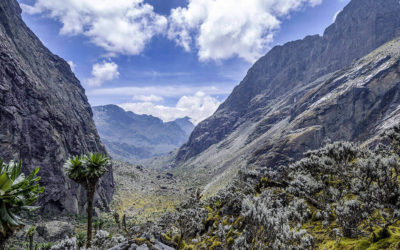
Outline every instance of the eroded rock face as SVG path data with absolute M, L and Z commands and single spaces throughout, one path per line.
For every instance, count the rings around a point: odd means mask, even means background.
M 194 176 L 205 186 L 204 195 L 212 195 L 232 181 L 239 169 L 276 169 L 300 158 L 305 151 L 318 148 L 328 141 L 346 140 L 362 143 L 369 142 L 373 137 L 400 120 L 400 77 L 399 66 L 400 34 L 400 2 L 393 0 L 353 0 L 338 16 L 336 22 L 326 30 L 323 37 L 312 36 L 274 48 L 251 68 L 245 78 L 229 97 L 210 118 L 199 124 L 191 135 L 189 142 L 182 146 L 175 158 L 175 166 L 184 179 Z
M 92 152 L 106 152 L 99 138 L 93 121 L 91 108 L 86 98 L 84 90 L 66 62 L 50 52 L 30 30 L 21 19 L 21 10 L 16 0 L 1 0 L 0 5 L 0 154 L 6 161 L 23 159 L 24 171 L 30 171 L 36 167 L 40 167 L 41 184 L 47 187 L 40 200 L 43 212 L 47 213 L 72 212 L 80 212 L 84 205 L 85 192 L 63 174 L 63 164 L 69 156 Z M 105 207 L 110 199 L 113 191 L 113 179 L 111 166 L 109 171 L 102 180 L 97 197 L 97 205 Z
M 348 66 L 356 59 L 360 58 L 387 42 L 400 35 L 400 3 L 396 0 L 352 0 L 337 17 L 336 22 L 326 29 L 323 36 L 309 36 L 304 39 L 288 43 L 283 46 L 278 46 L 274 48 L 266 55 L 257 61 L 240 84 L 236 87 L 228 98 L 219 108 L 214 115 L 201 123 L 196 127 L 189 140 L 179 151 L 176 160 L 179 164 L 203 152 L 211 146 L 220 142 L 236 131 L 239 126 L 249 120 L 256 122 L 264 118 L 268 111 L 266 107 L 276 104 L 287 92 L 302 84 L 309 83 L 322 76 Z
M 254 152 L 250 162 L 259 166 L 278 166 L 301 157 L 303 152 L 321 147 L 325 142 L 342 140 L 363 143 L 383 132 L 385 128 L 390 127 L 387 120 L 393 117 L 398 117 L 400 113 L 400 40 L 399 38 L 381 47 L 355 63 L 350 67 L 336 72 L 309 84 L 291 91 L 273 108 L 279 112 L 282 121 L 270 124 L 270 128 L 263 133 L 259 133 L 259 128 L 264 126 L 267 119 L 260 122 L 251 136 L 259 138 L 264 137 L 258 146 L 259 150 Z M 264 134 L 275 129 L 276 135 L 265 136 Z M 277 113 L 269 112 L 266 117 L 272 116 Z

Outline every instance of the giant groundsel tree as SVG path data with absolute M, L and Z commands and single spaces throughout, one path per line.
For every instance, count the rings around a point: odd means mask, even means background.
M 91 154 L 80 156 L 76 156 L 68 159 L 64 166 L 66 171 L 67 176 L 71 179 L 84 187 L 86 191 L 87 197 L 87 212 L 88 216 L 87 229 L 87 248 L 91 247 L 92 233 L 93 205 L 94 197 L 100 178 L 107 172 L 107 167 L 109 164 L 109 158 L 105 155 L 98 153 L 89 153 Z

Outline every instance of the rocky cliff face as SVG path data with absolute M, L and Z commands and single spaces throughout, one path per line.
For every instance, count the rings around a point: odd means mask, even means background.
M 266 55 L 257 61 L 240 84 L 236 87 L 228 98 L 220 107 L 213 116 L 199 124 L 195 129 L 188 143 L 181 148 L 177 156 L 177 162 L 183 162 L 196 155 L 224 139 L 247 120 L 258 121 L 265 116 L 265 107 L 279 100 L 282 95 L 302 83 L 308 83 L 324 75 L 349 66 L 354 59 L 360 58 L 378 47 L 400 35 L 400 5 L 398 0 L 352 0 L 337 17 L 336 22 L 326 29 L 323 36 L 309 36 L 302 40 L 292 42 L 274 48 Z
M 204 176 L 203 180 L 206 184 L 210 176 L 217 176 L 207 188 L 217 185 L 224 185 L 224 180 L 230 179 L 239 167 L 248 167 L 273 168 L 299 157 L 306 150 L 320 147 L 324 140 L 344 140 L 363 141 L 374 135 L 388 118 L 397 115 L 398 100 L 398 69 L 395 52 L 400 48 L 398 42 L 394 43 L 395 49 L 385 49 L 352 64 L 355 59 L 361 58 L 385 43 L 400 36 L 400 3 L 396 0 L 353 0 L 338 16 L 334 24 L 327 28 L 323 36 L 312 36 L 274 48 L 251 68 L 245 78 L 214 114 L 196 127 L 189 140 L 177 153 L 176 160 L 177 165 L 185 169 L 194 169 Z
M 164 123 L 161 119 L 147 115 L 138 115 L 131 112 L 127 112 L 121 108 L 115 105 L 93 107 L 94 116 L 94 120 L 102 140 L 111 156 L 116 159 L 135 163 L 138 160 L 166 154 L 178 148 L 186 142 L 194 127 L 190 120 L 184 118 L 171 122 Z
M 78 212 L 84 205 L 84 191 L 63 175 L 63 164 L 67 157 L 92 151 L 106 152 L 98 136 L 92 117 L 92 111 L 85 95 L 84 90 L 66 62 L 49 51 L 30 30 L 21 19 L 21 10 L 16 0 L 1 0 L 0 5 L 0 156 L 8 161 L 22 159 L 24 164 L 24 170 L 27 171 L 39 166 L 42 185 L 46 187 L 45 193 L 40 200 L 43 212 Z M 105 206 L 110 199 L 113 191 L 113 177 L 111 167 L 108 173 L 102 179 L 97 197 L 98 205 Z

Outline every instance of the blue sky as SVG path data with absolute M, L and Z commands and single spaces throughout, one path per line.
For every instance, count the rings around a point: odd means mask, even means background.
M 197 123 L 213 113 L 218 106 L 240 82 L 255 60 L 267 52 L 273 46 L 314 34 L 322 34 L 323 30 L 333 22 L 335 14 L 347 4 L 350 0 L 20 0 L 23 10 L 23 18 L 27 24 L 50 50 L 71 63 L 74 72 L 86 90 L 91 105 L 117 104 L 128 110 L 143 114 L 151 114 L 167 121 L 188 115 Z

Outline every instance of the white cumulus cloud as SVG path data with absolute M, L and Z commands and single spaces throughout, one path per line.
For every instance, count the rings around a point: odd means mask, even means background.
M 196 125 L 203 120 L 207 118 L 213 114 L 221 103 L 216 99 L 200 91 L 193 95 L 186 95 L 181 97 L 175 106 L 167 106 L 155 104 L 151 102 L 141 102 L 127 103 L 119 105 L 124 109 L 128 111 L 131 111 L 137 114 L 147 114 L 152 115 L 158 117 L 167 122 L 170 121 L 187 116 L 191 118 L 191 121 Z
M 321 3 L 323 0 L 210 0 L 189 0 L 188 6 L 183 8 L 179 7 L 172 10 L 169 19 L 169 24 L 168 37 L 173 40 L 187 51 L 190 51 L 195 46 L 198 50 L 198 55 L 200 60 L 218 60 L 230 58 L 236 56 L 249 61 L 253 61 L 259 58 L 265 51 L 273 40 L 274 34 L 280 26 L 280 18 L 284 18 L 294 11 L 298 10 L 304 6 L 309 5 L 314 6 Z
M 83 35 L 89 38 L 91 42 L 103 48 L 112 54 L 138 55 L 144 50 L 146 44 L 150 41 L 153 36 L 163 33 L 167 26 L 167 18 L 155 13 L 153 7 L 142 0 L 36 0 L 34 5 L 21 4 L 22 9 L 29 14 L 45 14 L 56 20 L 60 21 L 63 25 L 60 31 L 61 35 Z
M 103 61 L 102 63 L 97 63 L 93 65 L 92 72 L 92 78 L 88 79 L 86 82 L 87 85 L 95 87 L 101 86 L 104 82 L 113 80 L 119 77 L 118 66 L 116 63 L 112 62 Z
M 71 70 L 74 71 L 76 67 L 76 64 L 71 60 L 66 62 L 70 65 Z
M 169 17 L 155 13 L 153 6 L 141 0 L 35 0 L 34 5 L 21 4 L 24 11 L 29 14 L 41 14 L 46 15 L 62 23 L 60 34 L 65 35 L 83 35 L 89 38 L 92 43 L 105 49 L 111 55 L 121 54 L 126 55 L 137 55 L 141 53 L 153 37 L 157 35 L 165 35 L 188 51 L 195 49 L 201 61 L 212 60 L 222 60 L 237 56 L 251 62 L 257 59 L 266 51 L 273 40 L 275 32 L 279 29 L 282 20 L 292 13 L 306 6 L 313 6 L 320 4 L 323 0 L 188 0 L 188 6 L 172 9 Z
M 163 97 L 152 94 L 148 95 L 135 95 L 133 98 L 134 101 L 151 102 L 160 102 L 164 100 L 164 98 Z

